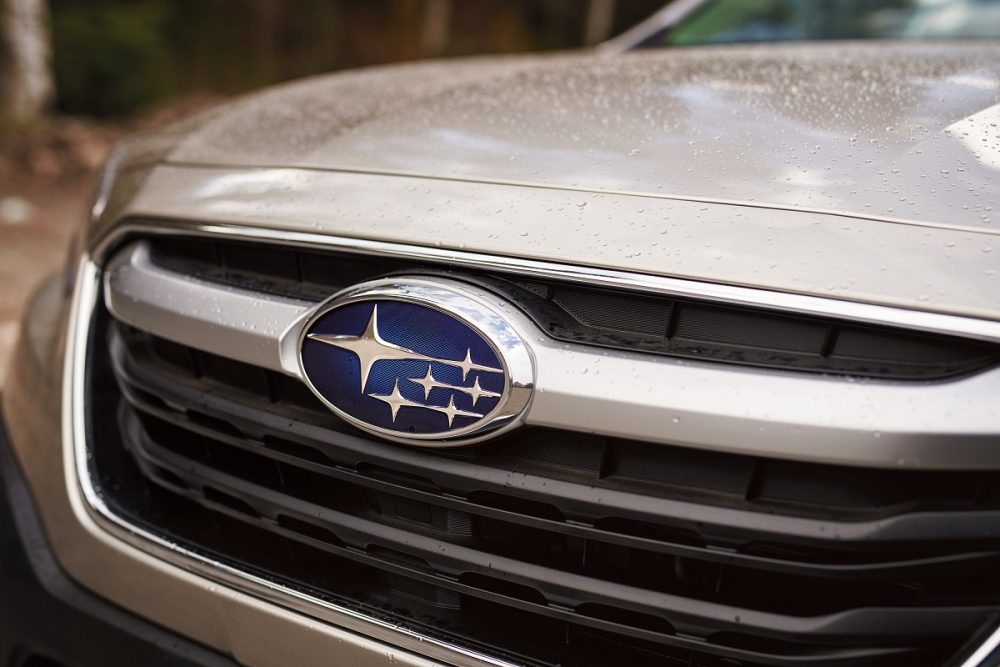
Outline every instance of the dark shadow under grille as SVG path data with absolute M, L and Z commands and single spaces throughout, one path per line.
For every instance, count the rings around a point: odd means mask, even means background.
M 998 346 L 951 337 L 918 333 L 887 327 L 862 326 L 828 318 L 797 316 L 760 309 L 723 306 L 694 300 L 668 298 L 620 290 L 592 288 L 549 280 L 527 280 L 518 276 L 466 271 L 452 277 L 477 282 L 517 304 L 550 336 L 565 341 L 603 347 L 768 368 L 909 380 L 946 378 L 981 369 L 1000 361 Z M 207 280 L 260 292 L 309 300 L 323 300 L 345 287 L 390 273 L 448 273 L 445 266 L 365 256 L 341 254 L 245 242 L 170 237 L 152 240 L 152 259 L 160 265 Z
M 99 489 L 117 514 L 233 566 L 417 631 L 518 662 L 550 665 L 937 665 L 992 616 L 1000 594 L 994 574 L 1000 562 L 1000 481 L 996 473 L 872 470 L 771 460 L 545 429 L 522 429 L 480 446 L 448 451 L 414 449 L 373 440 L 344 425 L 294 379 L 165 341 L 113 322 L 102 310 L 92 340 L 88 425 Z

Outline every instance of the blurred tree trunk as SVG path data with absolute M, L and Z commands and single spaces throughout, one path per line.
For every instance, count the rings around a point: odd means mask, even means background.
M 0 115 L 18 122 L 29 122 L 38 118 L 46 111 L 52 100 L 54 89 L 49 63 L 50 53 L 50 39 L 48 29 L 48 10 L 46 0 L 0 0 L 2 4 L 0 49 Z
M 611 35 L 613 29 L 616 0 L 590 0 L 586 18 L 584 41 L 585 45 L 593 45 L 608 39 Z
M 425 7 L 421 39 L 421 49 L 424 56 L 434 57 L 444 55 L 448 47 L 450 31 L 451 0 L 428 0 Z

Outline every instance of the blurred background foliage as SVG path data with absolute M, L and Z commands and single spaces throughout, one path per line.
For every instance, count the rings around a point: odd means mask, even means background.
M 118 117 L 141 112 L 170 99 L 188 96 L 231 94 L 278 81 L 350 67 L 432 57 L 577 48 L 594 39 L 593 3 L 603 4 L 607 18 L 597 30 L 597 37 L 605 37 L 630 27 L 666 3 L 661 0 L 50 0 L 52 55 L 57 112 L 98 117 Z

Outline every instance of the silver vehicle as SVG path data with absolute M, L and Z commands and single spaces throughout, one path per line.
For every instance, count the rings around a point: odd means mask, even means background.
M 66 271 L 42 286 L 29 310 L 3 399 L 3 549 L 0 553 L 0 660 L 23 666 L 136 664 L 365 665 L 996 665 L 1000 620 L 1000 15 L 996 2 L 718 2 L 679 3 L 596 53 L 433 62 L 350 72 L 279 86 L 121 145 L 109 161 Z

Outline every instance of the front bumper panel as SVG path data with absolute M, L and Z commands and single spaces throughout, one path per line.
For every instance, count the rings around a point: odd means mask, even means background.
M 234 665 L 231 659 L 197 645 L 118 607 L 82 588 L 66 576 L 52 554 L 30 494 L 9 444 L 3 419 L 0 414 L 0 664 L 15 667 L 34 664 L 43 659 L 49 664 L 85 667 L 106 667 L 140 665 L 174 665 L 178 667 L 224 667 Z

